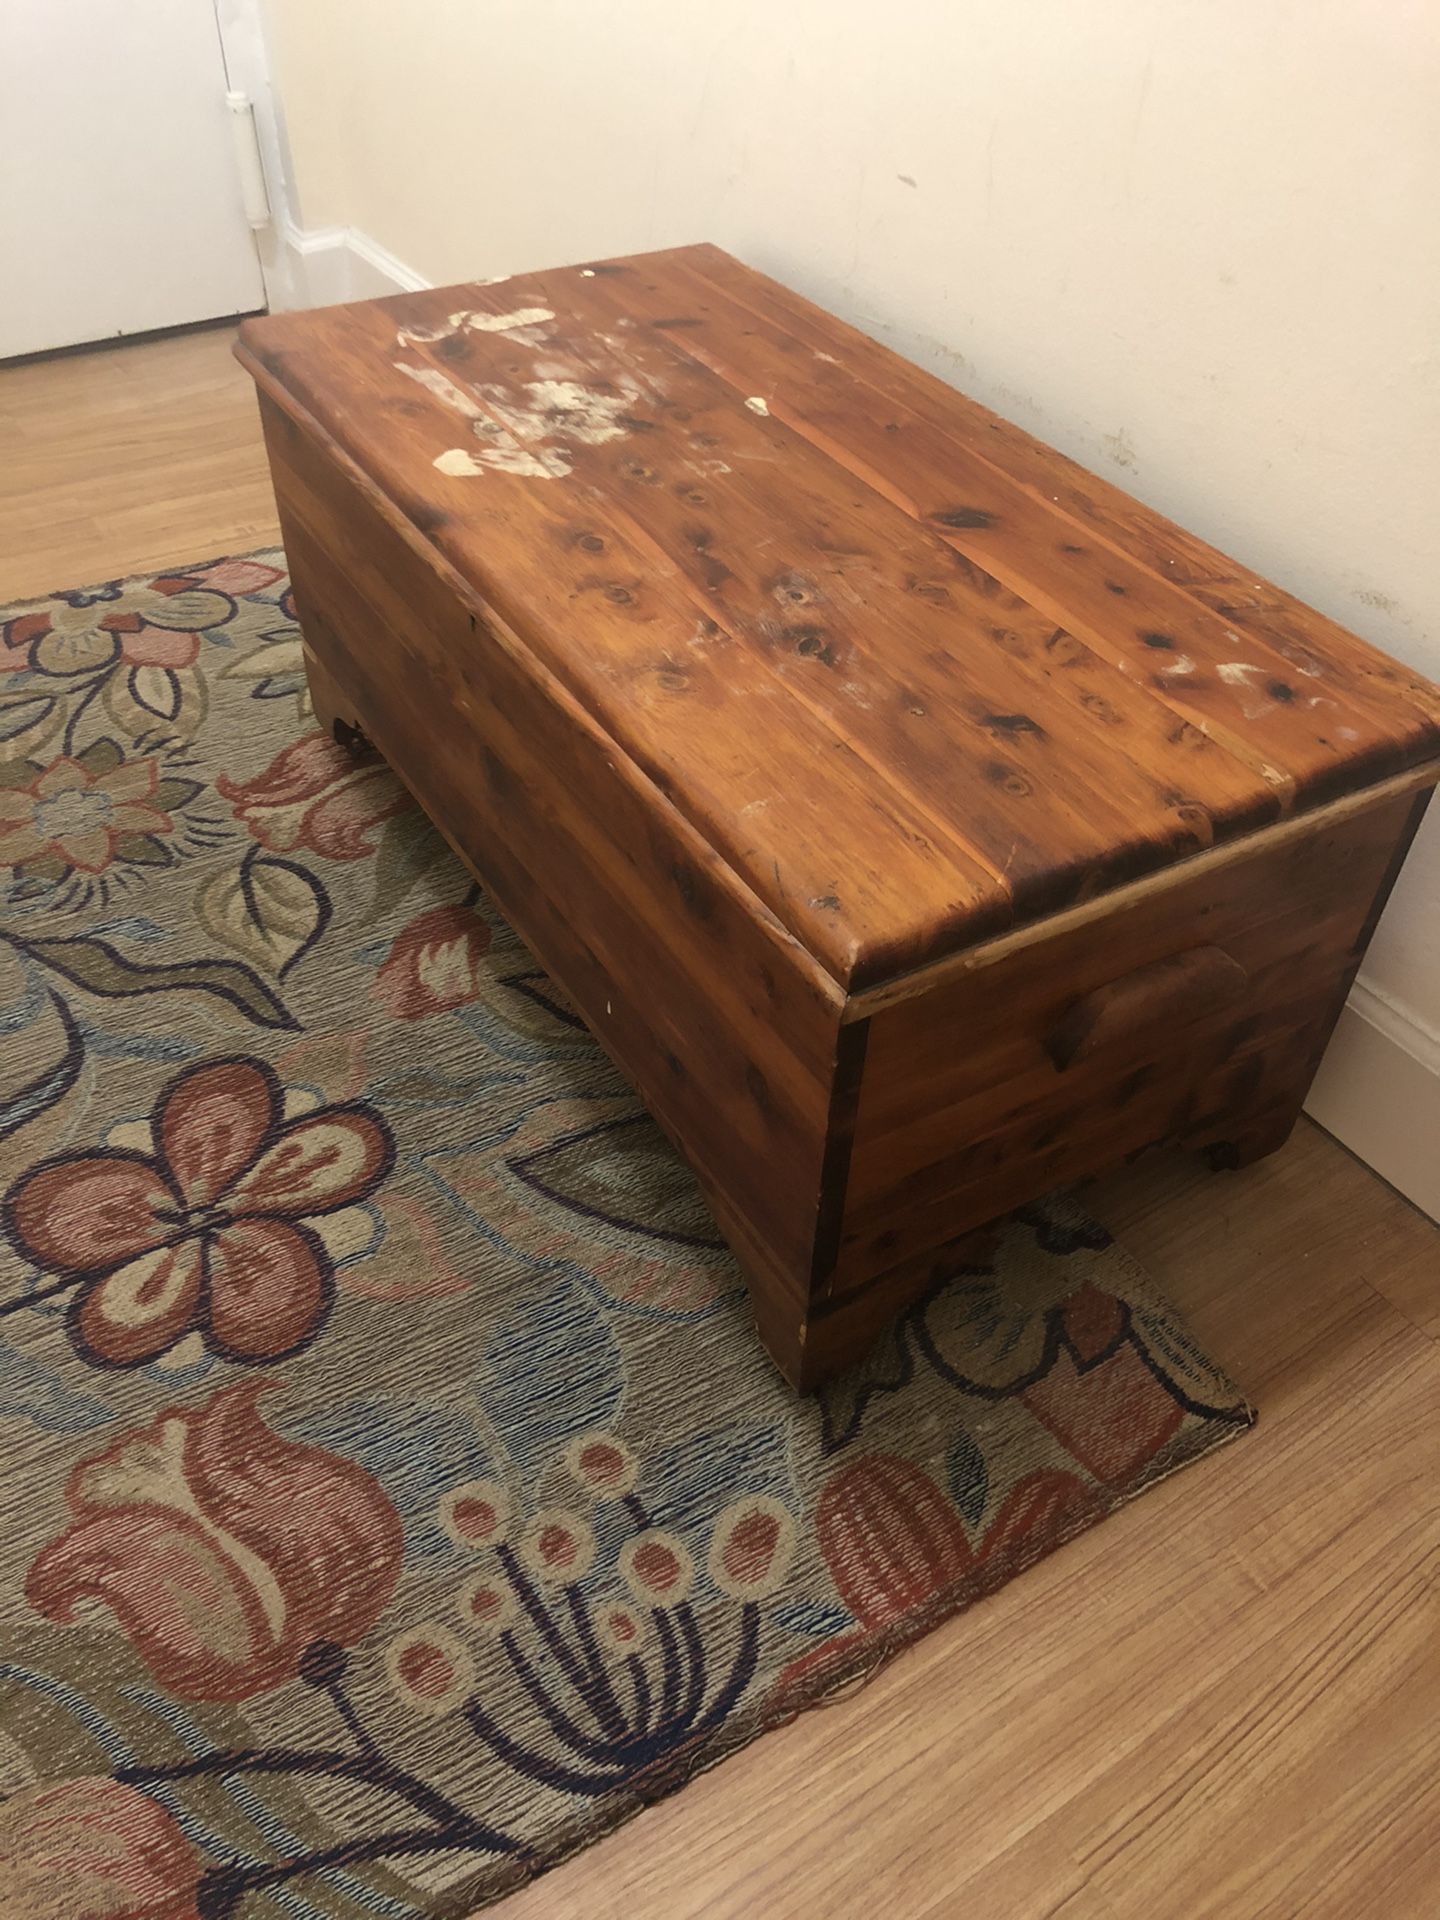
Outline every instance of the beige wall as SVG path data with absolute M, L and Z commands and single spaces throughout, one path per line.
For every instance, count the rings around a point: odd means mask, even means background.
M 767 0 L 268 0 L 304 223 L 354 225 L 434 282 L 498 273 L 709 237 L 834 308 L 1263 571 L 1364 635 L 1440 678 L 1440 210 L 1440 7 L 1422 0 Z M 1440 808 L 1436 808 L 1376 945 L 1367 977 L 1440 1036 Z

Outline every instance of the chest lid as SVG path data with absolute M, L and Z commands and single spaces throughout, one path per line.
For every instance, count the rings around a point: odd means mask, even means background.
M 1346 632 L 941 382 L 713 247 L 697 246 L 245 323 L 239 351 L 264 386 L 357 464 L 841 984 L 859 988 L 1440 755 L 1440 693 Z

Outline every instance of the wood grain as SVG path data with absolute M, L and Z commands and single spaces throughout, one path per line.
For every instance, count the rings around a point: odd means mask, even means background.
M 1046 495 L 1040 463 L 1026 480 L 989 457 L 992 434 L 968 401 L 711 248 L 692 248 L 253 323 L 241 330 L 246 350 L 504 616 L 775 914 L 852 991 L 1009 924 L 1024 922 L 1440 753 L 1437 708 L 1330 623 L 1285 616 L 1299 640 L 1270 644 L 1173 578 L 1160 522 L 1131 502 L 1126 543 L 1097 541 Z M 457 457 L 475 472 L 436 471 Z
M 870 394 L 880 392 L 945 425 L 949 445 L 958 441 L 1029 494 L 1044 518 L 1034 524 L 1051 533 L 1087 591 L 1118 553 L 1139 566 L 1154 587 L 1181 589 L 1190 600 L 1220 617 L 1230 631 L 1281 656 L 1304 679 L 1324 678 L 1349 698 L 1369 688 L 1386 714 L 1412 707 L 1440 723 L 1440 689 L 1287 593 L 1021 429 L 857 330 L 847 328 L 844 364 Z M 751 270 L 711 245 L 651 257 L 674 261 L 747 307 L 777 317 L 784 331 L 823 349 L 834 318 L 779 283 Z M 1075 527 L 1083 528 L 1096 544 L 1092 549 L 1082 545 Z M 1241 719 L 1248 721 L 1243 702 L 1235 703 Z

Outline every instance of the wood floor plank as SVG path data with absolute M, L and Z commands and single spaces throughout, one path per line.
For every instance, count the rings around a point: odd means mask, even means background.
M 0 429 L 10 454 L 0 465 L 0 599 L 7 601 L 277 543 L 279 532 L 253 391 L 230 353 L 236 328 L 226 325 L 89 352 L 0 365 Z
M 1223 1179 L 1180 1159 L 1139 1165 L 1089 1199 L 1261 1407 L 1256 1430 L 1160 1487 L 909 1652 L 862 1692 L 775 1733 L 512 1900 L 509 1920 L 943 1920 L 1426 1920 L 1435 1912 L 1440 1833 L 1440 1648 L 1435 1571 L 1440 1542 L 1440 1231 L 1312 1125 L 1304 1124 L 1281 1154 Z M 248 385 L 229 359 L 229 329 L 0 370 L 0 426 L 14 455 L 0 466 L 0 596 L 7 598 L 264 544 L 278 537 Z

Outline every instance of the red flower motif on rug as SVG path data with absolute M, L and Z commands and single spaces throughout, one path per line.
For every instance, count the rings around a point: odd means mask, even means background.
M 870 1453 L 838 1471 L 826 1484 L 816 1507 L 816 1533 L 825 1567 L 859 1626 L 793 1661 L 779 1676 L 770 1699 L 776 1713 L 800 1709 L 850 1672 L 867 1648 L 877 1664 L 895 1650 L 885 1636 L 899 1629 L 906 1639 L 925 1629 L 927 1605 L 947 1600 L 946 1612 L 995 1588 L 1103 1515 L 1105 1504 L 1076 1476 L 1058 1469 L 1039 1469 L 1017 1482 L 977 1546 L 973 1546 L 953 1505 L 925 1470 L 898 1456 Z
M 1062 1332 L 1053 1364 L 1043 1377 L 1025 1387 L 1022 1401 L 1073 1456 L 1106 1485 L 1122 1486 L 1176 1434 L 1184 1418 L 1183 1406 L 1160 1383 L 1131 1335 L 1130 1312 L 1126 1303 L 1088 1283 L 1061 1303 L 1054 1313 Z
M 448 1011 L 478 999 L 480 991 L 480 963 L 490 946 L 490 927 L 470 908 L 461 904 L 434 907 L 416 917 L 397 935 L 376 977 L 374 995 L 399 1019 L 413 1020 Z
M 412 798 L 383 764 L 360 764 L 321 733 L 310 733 L 283 748 L 264 771 L 248 781 L 237 782 L 222 774 L 215 782 L 216 791 L 231 802 L 255 839 L 272 852 L 291 853 L 303 848 L 334 861 L 352 861 L 368 857 L 377 850 L 372 831 L 385 820 L 412 807 Z
M 186 1069 L 163 1090 L 154 1111 L 152 1154 L 114 1146 L 61 1154 L 22 1174 L 0 1207 L 0 1224 L 20 1255 L 78 1287 L 69 1310 L 70 1337 L 82 1356 L 99 1367 L 134 1367 L 154 1360 L 192 1331 L 200 1331 L 209 1350 L 238 1363 L 263 1364 L 294 1354 L 317 1334 L 333 1301 L 334 1266 L 322 1239 L 307 1220 L 360 1202 L 378 1186 L 393 1165 L 393 1143 L 386 1123 L 364 1102 L 333 1105 L 285 1119 L 281 1086 L 272 1070 L 260 1060 L 235 1056 Z
M 871 1632 L 883 1628 L 956 1580 L 969 1569 L 973 1555 L 963 1524 L 951 1503 L 924 1470 L 898 1456 L 868 1455 L 833 1476 L 825 1486 L 816 1510 L 816 1531 L 823 1558 L 840 1595 L 862 1626 Z
M 202 633 L 234 616 L 234 603 L 227 593 L 206 589 L 199 575 L 158 576 L 144 583 L 119 583 L 87 593 L 56 596 L 43 609 L 24 613 L 0 626 L 0 673 L 28 670 L 61 676 L 75 676 L 120 664 L 134 668 L 183 669 L 193 665 L 199 653 Z
M 139 837 L 168 835 L 174 825 L 156 792 L 160 786 L 160 762 L 156 757 L 124 759 L 117 754 L 82 759 L 63 755 L 38 772 L 24 785 L 0 786 L 0 867 L 15 867 L 48 856 L 89 875 L 102 873 L 115 860 L 118 846 Z
M 196 1701 L 241 1701 L 296 1677 L 309 1647 L 354 1643 L 374 1624 L 396 1588 L 403 1557 L 402 1525 L 389 1497 L 364 1468 L 327 1450 L 283 1439 L 262 1420 L 256 1402 L 275 1382 L 251 1381 L 221 1389 L 199 1408 L 170 1407 L 105 1450 L 80 1460 L 66 1486 L 72 1525 L 37 1556 L 26 1582 L 25 1595 L 36 1611 L 63 1623 L 95 1604 L 109 1609 L 157 1681 L 175 1696 Z
M 195 1920 L 200 1867 L 176 1820 L 161 1805 L 139 1790 L 104 1777 L 82 1777 L 20 1791 L 0 1805 L 0 1888 L 7 1912 L 31 1920 Z

